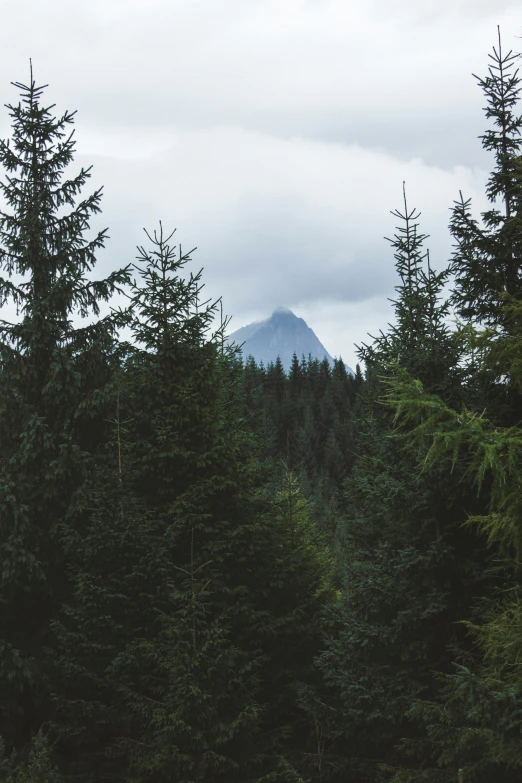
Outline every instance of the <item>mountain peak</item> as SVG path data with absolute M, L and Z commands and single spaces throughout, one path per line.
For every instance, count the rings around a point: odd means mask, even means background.
M 257 363 L 263 362 L 265 366 L 279 357 L 286 371 L 290 369 L 294 352 L 300 358 L 309 356 L 320 361 L 326 358 L 333 365 L 333 359 L 312 330 L 303 319 L 297 316 L 289 309 L 283 306 L 277 306 L 269 318 L 249 324 L 232 333 L 228 338 L 242 347 L 243 358 L 252 356 Z

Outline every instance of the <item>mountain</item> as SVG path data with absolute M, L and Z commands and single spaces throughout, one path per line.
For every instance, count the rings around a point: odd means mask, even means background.
M 285 369 L 289 370 L 294 352 L 300 359 L 303 354 L 321 360 L 325 358 L 333 365 L 333 359 L 312 330 L 303 319 L 298 317 L 290 310 L 284 307 L 278 307 L 268 319 L 252 323 L 241 328 L 231 334 L 228 339 L 241 346 L 243 355 L 245 359 L 251 354 L 258 363 L 262 362 L 266 366 L 279 356 Z M 347 371 L 352 372 L 348 366 Z

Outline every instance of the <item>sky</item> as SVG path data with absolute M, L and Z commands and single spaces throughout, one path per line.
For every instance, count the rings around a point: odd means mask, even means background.
M 401 206 L 404 180 L 409 204 L 421 210 L 420 227 L 427 234 L 432 266 L 441 270 L 451 257 L 450 207 L 461 191 L 471 199 L 476 216 L 486 208 L 484 185 L 493 163 L 477 138 L 486 128 L 482 93 L 472 74 L 484 76 L 499 24 L 504 49 L 522 50 L 522 13 L 516 0 L 263 0 L 2 0 L 2 44 L 0 48 L 0 104 L 19 101 L 11 81 L 28 82 L 31 57 L 37 83 L 49 84 L 44 97 L 59 112 L 76 109 L 77 167 L 93 165 L 91 188 L 104 187 L 103 215 L 92 227 L 108 226 L 110 238 L 96 268 L 97 277 L 135 260 L 137 245 L 147 241 L 142 228 L 153 230 L 160 219 L 166 229 L 174 229 L 183 249 L 197 248 L 192 256 L 194 272 L 203 267 L 207 296 L 223 298 L 224 311 L 232 317 L 230 330 L 269 316 L 276 306 L 285 305 L 307 321 L 329 352 L 356 366 L 355 344 L 365 342 L 390 322 L 396 277 L 392 250 L 385 238 L 393 235 L 397 221 L 389 212 Z M 0 113 L 0 136 L 10 136 L 7 109 Z

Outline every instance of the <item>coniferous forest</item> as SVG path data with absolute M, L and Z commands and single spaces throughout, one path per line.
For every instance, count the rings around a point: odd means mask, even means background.
M 295 356 L 288 374 L 279 361 L 264 368 L 228 343 L 220 302 L 203 301 L 204 278 L 169 226 L 148 227 L 136 259 L 99 280 L 95 260 L 108 235 L 90 231 L 90 220 L 101 211 L 102 192 L 89 190 L 90 169 L 75 169 L 74 113 L 57 114 L 36 82 L 14 83 L 21 101 L 8 106 L 12 135 L 1 143 L 0 304 L 18 317 L 0 324 L 0 781 L 19 783 L 510 783 L 522 780 L 522 128 L 517 54 L 503 51 L 499 37 L 478 86 L 483 92 L 486 122 L 480 142 L 490 155 L 489 210 L 479 215 L 464 193 L 456 194 L 448 227 L 455 248 L 450 261 L 432 262 L 418 212 L 405 198 L 394 212 L 398 228 L 388 251 L 397 273 L 393 323 L 358 348 L 360 364 L 352 376 L 342 364 Z M 116 293 L 126 306 L 107 307 Z

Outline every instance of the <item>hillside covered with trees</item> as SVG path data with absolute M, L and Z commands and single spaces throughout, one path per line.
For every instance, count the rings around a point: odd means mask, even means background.
M 477 81 L 484 95 L 487 127 L 480 141 L 493 162 L 486 193 L 492 207 L 480 216 L 462 192 L 453 205 L 449 227 L 455 249 L 451 261 L 438 272 L 432 264 L 418 213 L 403 196 L 391 245 L 397 275 L 394 322 L 358 349 L 360 364 L 352 376 L 342 363 L 295 356 L 288 373 L 279 360 L 266 366 L 243 360 L 226 339 L 220 302 L 202 302 L 203 275 L 162 224 L 147 231 L 135 263 L 96 279 L 96 257 L 108 234 L 90 232 L 90 221 L 101 209 L 101 191 L 89 192 L 90 169 L 74 169 L 74 113 L 56 114 L 31 74 L 29 85 L 15 83 L 21 102 L 9 106 L 11 138 L 0 143 L 4 212 L 0 212 L 0 304 L 18 317 L 0 324 L 0 781 L 19 783 L 515 783 L 522 779 L 522 126 L 517 55 L 503 52 L 499 35 L 486 76 Z M 124 294 L 126 304 L 103 315 L 114 294 Z

